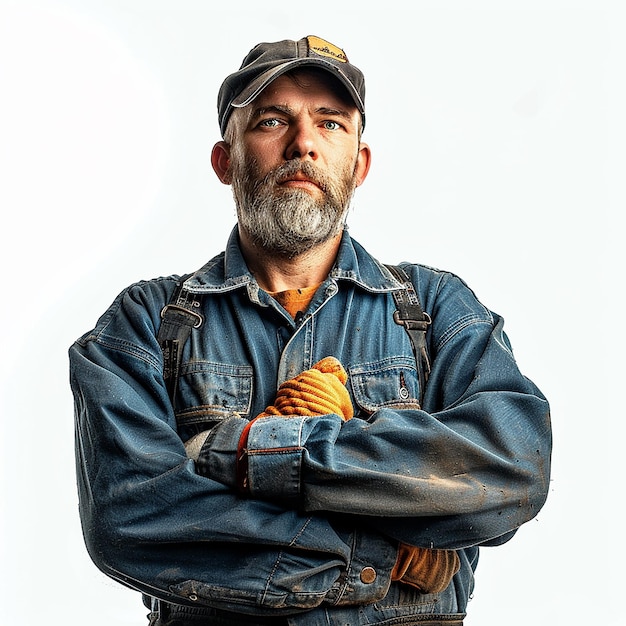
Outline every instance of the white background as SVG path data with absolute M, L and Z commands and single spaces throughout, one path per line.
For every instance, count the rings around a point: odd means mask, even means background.
M 365 137 L 375 158 L 367 181 L 358 191 L 349 221 L 352 234 L 383 262 L 416 261 L 454 271 L 466 279 L 486 305 L 503 315 L 521 367 L 551 399 L 555 438 L 553 480 L 547 506 L 504 547 L 483 550 L 467 625 L 626 624 L 621 602 L 625 545 L 617 512 L 625 490 L 620 476 L 625 414 L 621 402 L 623 325 L 617 269 L 624 265 L 616 213 L 624 207 L 625 21 L 617 3 L 570 1 L 453 2 L 449 1 L 303 3 L 191 0 L 0 0 L 0 204 L 3 216 L 0 363 L 2 426 L 0 623 L 17 626 L 45 623 L 133 626 L 146 623 L 139 596 L 102 576 L 87 558 L 80 533 L 74 477 L 72 401 L 68 384 L 66 351 L 73 339 L 88 330 L 122 288 L 139 279 L 193 270 L 222 248 L 235 219 L 230 189 L 220 184 L 209 166 L 210 148 L 219 139 L 215 103 L 219 85 L 255 43 L 317 34 L 342 47 L 367 76 L 367 122 Z

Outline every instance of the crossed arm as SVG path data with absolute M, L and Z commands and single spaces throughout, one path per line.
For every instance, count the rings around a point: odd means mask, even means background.
M 430 386 L 430 405 L 443 407 L 436 412 L 408 409 L 381 408 L 367 420 L 345 418 L 345 397 L 331 414 L 282 416 L 280 401 L 260 419 L 228 418 L 200 447 L 206 462 L 193 463 L 176 432 L 175 418 L 163 383 L 154 329 L 141 315 L 127 313 L 122 322 L 135 324 L 133 340 L 92 335 L 78 342 L 71 350 L 72 380 L 76 407 L 77 469 L 82 523 L 92 560 L 107 574 L 146 593 L 180 602 L 193 593 L 212 603 L 236 610 L 273 606 L 307 608 L 336 597 L 349 604 L 372 601 L 384 595 L 393 576 L 405 579 L 413 559 L 398 557 L 398 545 L 458 549 L 495 540 L 510 533 L 537 513 L 547 494 L 549 447 L 548 405 L 542 395 L 517 370 L 509 352 L 503 348 L 499 326 L 463 339 L 463 346 L 452 346 L 434 362 Z M 380 576 L 367 586 L 358 579 L 359 563 L 374 564 Z M 468 385 L 454 390 L 453 369 L 471 369 Z M 247 472 L 236 462 L 246 448 Z M 246 482 L 247 493 L 242 498 L 241 483 Z

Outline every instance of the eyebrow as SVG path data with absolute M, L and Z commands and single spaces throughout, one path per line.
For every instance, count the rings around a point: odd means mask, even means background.
M 254 110 L 251 117 L 253 118 L 258 118 L 265 114 L 274 112 L 283 114 L 288 116 L 292 116 L 296 113 L 290 106 L 276 104 L 264 107 L 260 107 Z M 322 115 L 328 115 L 342 118 L 349 121 L 353 118 L 347 110 L 328 107 L 319 107 L 315 112 Z

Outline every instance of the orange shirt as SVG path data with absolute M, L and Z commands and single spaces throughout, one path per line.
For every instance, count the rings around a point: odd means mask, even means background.
M 270 295 L 276 299 L 289 313 L 294 318 L 294 320 L 298 312 L 304 312 L 307 308 L 315 293 L 319 286 L 319 284 L 311 287 L 296 289 L 292 289 L 279 292 L 270 292 Z

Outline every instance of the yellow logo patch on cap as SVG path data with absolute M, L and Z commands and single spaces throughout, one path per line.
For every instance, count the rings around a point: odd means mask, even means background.
M 310 50 L 312 50 L 319 55 L 329 57 L 341 62 L 348 62 L 348 59 L 344 51 L 333 44 L 317 36 L 308 36 L 307 39 Z

